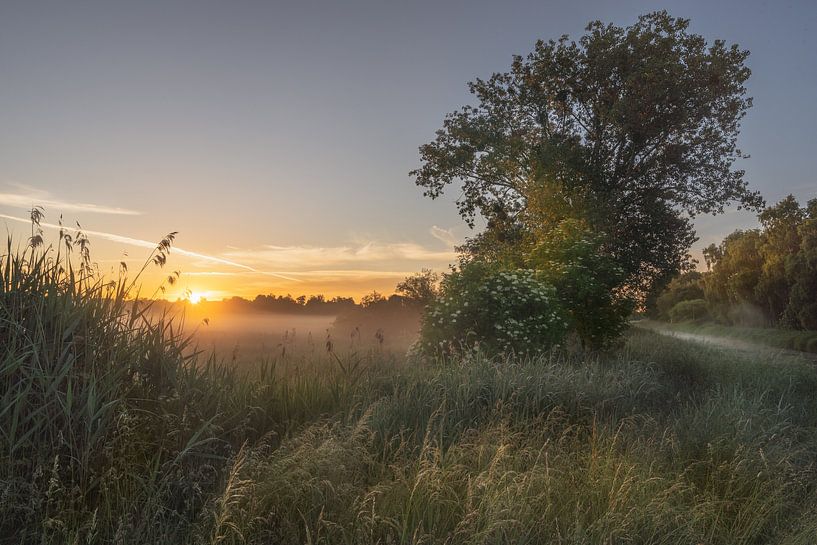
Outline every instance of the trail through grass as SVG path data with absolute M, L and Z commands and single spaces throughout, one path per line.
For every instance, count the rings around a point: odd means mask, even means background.
M 774 349 L 777 353 L 789 356 L 799 356 L 817 361 L 817 332 L 811 331 L 802 331 L 779 328 L 759 328 L 732 326 L 713 323 L 698 323 L 688 322 L 672 323 L 650 320 L 638 320 L 632 324 L 644 328 L 671 334 L 678 337 L 701 342 L 707 342 L 737 349 L 754 351 L 763 350 L 770 352 Z

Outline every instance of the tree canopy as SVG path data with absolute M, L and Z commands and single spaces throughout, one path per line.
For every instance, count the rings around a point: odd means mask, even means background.
M 441 279 L 439 274 L 427 268 L 423 268 L 420 272 L 407 277 L 396 285 L 395 292 L 404 298 L 408 303 L 424 307 L 431 303 L 438 296 L 438 286 Z
M 581 219 L 593 232 L 606 235 L 602 250 L 623 268 L 625 292 L 642 297 L 667 281 L 689 263 L 688 250 L 696 238 L 689 219 L 700 213 L 720 213 L 729 202 L 755 209 L 763 205 L 759 194 L 750 190 L 734 161 L 744 156 L 736 145 L 740 122 L 751 103 L 744 85 L 751 72 L 744 64 L 749 52 L 717 39 L 709 45 L 703 37 L 688 32 L 689 20 L 674 18 L 662 11 L 643 15 L 629 28 L 592 21 L 578 42 L 563 36 L 557 40 L 539 41 L 527 57 L 514 56 L 510 71 L 470 82 L 469 87 L 477 102 L 447 115 L 434 140 L 420 147 L 421 166 L 410 173 L 427 196 L 437 198 L 452 183 L 462 187 L 457 203 L 460 214 L 472 227 L 478 214 L 487 220 L 488 229 L 464 247 L 468 252 L 507 257 L 546 236 L 564 220 Z

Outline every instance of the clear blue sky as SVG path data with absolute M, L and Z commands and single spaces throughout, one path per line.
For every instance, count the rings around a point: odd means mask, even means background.
M 817 197 L 817 110 L 814 100 L 817 83 L 817 2 L 702 1 L 444 2 L 1 2 L 0 13 L 0 214 L 21 218 L 26 203 L 46 202 L 48 219 L 55 221 L 59 211 L 92 230 L 152 241 L 168 230 L 180 230 L 180 247 L 262 271 L 283 272 L 298 282 L 188 255 L 182 269 L 192 274 L 184 285 L 217 296 L 230 291 L 226 278 L 239 278 L 245 292 L 292 291 L 358 292 L 368 283 L 384 290 L 400 274 L 428 265 L 443 267 L 450 253 L 450 243 L 467 235 L 450 199 L 431 201 L 423 198 L 406 173 L 418 164 L 417 146 L 431 139 L 446 113 L 470 101 L 465 82 L 509 67 L 511 55 L 528 53 L 536 39 L 580 34 L 591 18 L 628 25 L 641 13 L 661 8 L 692 20 L 693 32 L 737 43 L 751 51 L 749 89 L 756 102 L 743 124 L 741 147 L 753 157 L 743 163 L 749 182 L 771 202 L 793 192 L 801 200 Z M 749 216 L 734 213 L 699 220 L 700 247 L 752 222 Z M 145 251 L 116 239 L 98 243 L 98 258 L 117 260 L 125 248 L 133 259 Z

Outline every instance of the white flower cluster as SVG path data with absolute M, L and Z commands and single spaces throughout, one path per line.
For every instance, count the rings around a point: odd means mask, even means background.
M 458 290 L 452 290 L 432 307 L 426 317 L 426 325 L 433 328 L 433 344 L 438 345 L 445 339 L 452 340 L 461 345 L 469 345 L 475 342 L 483 342 L 501 349 L 521 352 L 538 351 L 560 342 L 567 328 L 567 321 L 558 301 L 553 287 L 540 279 L 537 271 L 529 269 L 518 269 L 486 275 L 480 283 L 471 285 L 463 283 Z

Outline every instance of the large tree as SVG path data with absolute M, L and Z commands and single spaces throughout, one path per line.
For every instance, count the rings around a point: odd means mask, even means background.
M 593 231 L 606 235 L 605 251 L 625 269 L 625 291 L 643 296 L 664 283 L 689 262 L 688 250 L 695 239 L 690 219 L 700 213 L 720 213 L 729 202 L 755 209 L 763 204 L 759 195 L 749 189 L 734 161 L 743 156 L 736 144 L 740 121 L 751 104 L 744 85 L 751 72 L 744 64 L 749 52 L 717 40 L 709 45 L 703 37 L 688 32 L 688 20 L 670 17 L 665 11 L 642 16 L 628 28 L 593 21 L 579 40 L 539 41 L 528 57 L 515 56 L 510 71 L 468 84 L 477 102 L 448 115 L 433 141 L 420 147 L 422 165 L 411 173 L 428 197 L 436 198 L 451 184 L 462 186 L 458 206 L 462 216 L 472 227 L 478 213 L 487 220 L 488 230 L 465 248 L 506 256 L 494 247 L 503 240 L 513 244 L 532 240 L 565 219 L 582 218 Z

